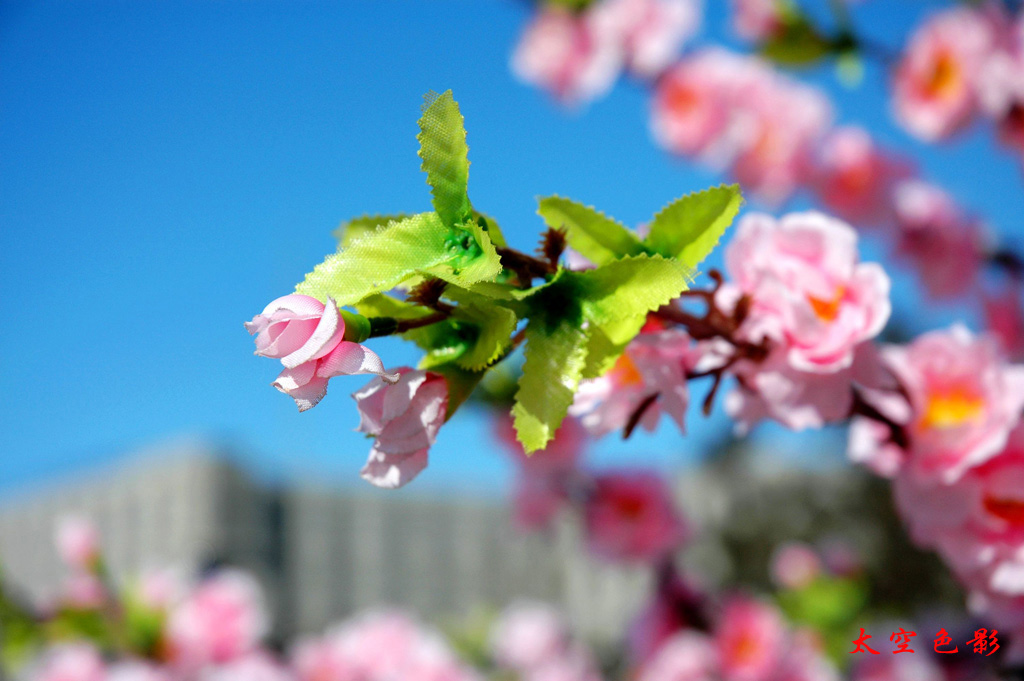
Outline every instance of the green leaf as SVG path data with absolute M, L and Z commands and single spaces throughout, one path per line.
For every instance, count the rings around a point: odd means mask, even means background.
M 525 361 L 512 412 L 517 436 L 527 453 L 542 449 L 553 437 L 571 405 L 586 363 L 587 339 L 585 332 L 576 323 L 564 322 L 552 329 L 543 324 L 530 322 L 526 332 Z
M 398 319 L 415 319 L 433 314 L 433 310 L 402 300 L 398 299 L 386 294 L 373 294 L 355 305 L 356 310 L 361 314 L 368 317 L 392 317 Z
M 472 218 L 479 222 L 483 222 L 481 226 L 485 228 L 491 241 L 497 246 L 508 246 L 498 222 L 489 216 L 474 209 L 472 211 Z
M 450 419 L 461 405 L 465 402 L 487 372 L 483 371 L 477 372 L 468 370 L 451 363 L 432 366 L 430 370 L 445 376 L 448 386 L 448 405 L 446 415 L 446 421 Z
M 436 213 L 421 213 L 388 225 L 356 241 L 348 248 L 329 256 L 296 287 L 296 292 L 323 300 L 333 297 L 339 306 L 353 305 L 374 294 L 382 293 L 419 274 L 430 274 L 464 287 L 493 278 L 501 269 L 500 261 L 486 233 L 475 223 L 468 223 L 465 229 L 446 227 Z
M 556 195 L 540 199 L 538 213 L 549 227 L 556 229 L 565 228 L 568 244 L 582 255 L 598 265 L 629 255 L 638 255 L 646 252 L 646 248 L 635 234 L 620 223 L 593 208 Z
M 477 371 L 484 369 L 500 357 L 510 345 L 510 337 L 517 327 L 519 319 L 513 311 L 496 305 L 482 305 L 474 303 L 462 303 L 453 314 L 458 319 L 472 323 L 477 330 L 470 350 L 455 360 L 458 365 L 468 370 Z
M 432 188 L 433 204 L 444 225 L 453 226 L 463 223 L 471 217 L 472 208 L 469 201 L 467 191 L 469 162 L 463 118 L 450 90 L 440 95 L 430 91 L 424 98 L 423 114 L 418 123 L 421 131 L 417 138 L 420 143 L 419 155 L 423 161 L 420 169 L 427 173 L 427 182 Z
M 650 230 L 645 242 L 657 253 L 680 260 L 687 267 L 693 269 L 713 250 L 726 229 L 733 221 L 742 203 L 739 185 L 721 186 L 689 194 L 671 203 L 656 214 L 650 225 Z
M 333 236 L 338 240 L 340 248 L 346 248 L 365 236 L 373 233 L 392 222 L 399 222 L 412 216 L 403 213 L 391 215 L 366 215 L 352 219 L 343 223 L 332 232 Z
M 827 38 L 820 35 L 812 24 L 802 17 L 798 17 L 783 24 L 782 29 L 760 46 L 759 51 L 765 57 L 779 64 L 794 67 L 804 67 L 813 65 L 832 52 L 833 45 Z

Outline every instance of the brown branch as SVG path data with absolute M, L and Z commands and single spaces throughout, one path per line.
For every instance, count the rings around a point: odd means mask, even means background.
M 639 424 L 643 416 L 646 412 L 655 402 L 659 396 L 659 393 L 653 393 L 644 399 L 631 414 L 623 430 L 622 440 L 628 439 Z

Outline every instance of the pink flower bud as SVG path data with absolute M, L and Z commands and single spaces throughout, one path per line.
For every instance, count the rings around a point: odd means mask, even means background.
M 654 561 L 669 555 L 681 545 L 688 535 L 688 530 L 675 508 L 670 491 L 661 477 L 654 473 L 642 471 L 600 474 L 594 478 L 594 488 L 587 502 L 584 512 L 588 547 L 597 555 L 613 560 Z
M 396 375 L 387 373 L 380 358 L 372 351 L 358 343 L 344 340 L 346 330 L 345 321 L 333 300 L 329 300 L 327 306 L 311 296 L 292 294 L 274 300 L 258 315 L 244 325 L 250 334 L 256 334 L 256 355 L 280 359 L 285 368 L 272 385 L 294 399 L 300 411 L 309 410 L 326 395 L 328 379 L 339 375 L 374 374 L 389 382 L 397 380 Z
M 377 377 L 354 394 L 361 420 L 357 430 L 376 438 L 361 474 L 364 479 L 376 486 L 386 488 L 399 488 L 415 478 L 427 465 L 428 451 L 445 419 L 448 402 L 448 389 L 446 380 L 439 374 L 403 367 L 397 370 L 397 382 L 389 383 Z

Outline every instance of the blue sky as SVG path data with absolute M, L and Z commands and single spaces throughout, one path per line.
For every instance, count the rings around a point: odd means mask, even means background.
M 187 434 L 233 442 L 264 475 L 314 476 L 353 483 L 366 454 L 366 442 L 351 431 L 358 419 L 348 394 L 363 384 L 360 378 L 334 379 L 327 399 L 313 411 L 299 415 L 291 401 L 268 386 L 278 370 L 274 362 L 256 358 L 241 323 L 291 287 L 335 246 L 329 233 L 343 219 L 368 212 L 421 211 L 430 206 L 413 139 L 422 93 L 452 88 L 468 123 L 473 204 L 497 217 L 515 245 L 531 249 L 539 229 L 534 196 L 557 193 L 593 203 L 628 223 L 642 222 L 670 198 L 720 181 L 714 173 L 671 159 L 651 144 L 644 89 L 625 80 L 606 98 L 582 111 L 567 113 L 511 76 L 507 59 L 528 13 L 528 3 L 506 0 L 347 2 L 153 2 L 4 3 L 0 8 L 0 348 L 0 495 L 116 460 L 138 447 Z M 911 140 L 890 121 L 878 70 L 870 68 L 862 88 L 845 91 L 826 69 L 806 76 L 830 90 L 842 122 L 861 122 L 887 144 L 918 158 L 924 174 L 982 213 L 1006 241 L 1019 239 L 1024 205 L 1020 167 L 979 128 L 949 146 L 928 147 Z M 509 469 L 487 439 L 488 424 L 476 414 L 462 414 L 444 429 L 419 488 L 496 489 Z M 668 467 L 698 455 L 723 428 L 721 417 L 705 425 L 694 409 L 690 437 L 663 428 L 656 436 L 600 443 L 597 457 L 607 463 L 644 461 Z M 939 3 L 874 1 L 858 7 L 858 22 L 877 39 L 894 46 L 912 21 Z M 412 349 L 390 340 L 374 345 L 390 366 L 416 361 Z M 704 42 L 725 34 L 724 1 L 710 0 Z M 898 308 L 911 309 L 916 296 L 911 278 L 896 275 Z M 918 320 L 923 327 L 947 323 L 965 311 L 947 307 Z

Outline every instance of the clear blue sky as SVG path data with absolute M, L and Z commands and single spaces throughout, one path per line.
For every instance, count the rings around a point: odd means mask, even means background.
M 299 415 L 291 401 L 268 386 L 278 369 L 273 361 L 256 358 L 242 323 L 292 286 L 334 246 L 330 232 L 342 219 L 367 212 L 420 211 L 429 207 L 429 193 L 417 165 L 415 133 L 421 94 L 452 87 L 468 122 L 474 204 L 497 217 L 516 245 L 531 249 L 540 226 L 533 197 L 556 192 L 595 204 L 628 223 L 641 222 L 672 197 L 718 181 L 718 176 L 666 157 L 648 139 L 644 90 L 623 81 L 610 96 L 583 111 L 568 114 L 510 76 L 507 59 L 528 13 L 528 3 L 499 0 L 316 3 L 281 1 L 171 3 L 145 2 L 0 3 L 0 438 L 0 494 L 116 459 L 136 447 L 183 434 L 210 434 L 234 442 L 265 473 L 314 475 L 352 482 L 365 457 L 367 443 L 351 431 L 358 419 L 348 394 L 364 383 L 361 378 L 334 379 L 327 399 L 313 411 Z M 810 75 L 833 94 L 843 121 L 862 121 L 886 143 L 919 157 L 928 177 L 946 186 L 966 204 L 978 208 L 1004 237 L 1019 238 L 1024 205 L 1021 169 L 980 130 L 937 150 L 915 143 L 891 124 L 874 69 L 860 90 L 842 90 L 828 72 Z M 483 419 L 463 413 L 443 430 L 429 469 L 417 483 L 423 490 L 455 485 L 493 490 L 507 469 L 486 438 Z M 669 429 L 622 444 L 612 440 L 597 448 L 603 461 L 651 460 L 667 466 L 699 451 L 722 424 L 703 425 L 693 410 L 694 437 L 683 439 Z M 857 9 L 862 27 L 889 45 L 933 3 L 871 1 Z M 703 41 L 723 37 L 724 0 L 711 0 Z M 389 340 L 374 346 L 391 366 L 416 361 L 410 349 Z M 927 318 L 930 324 L 954 320 L 960 311 L 949 308 Z

